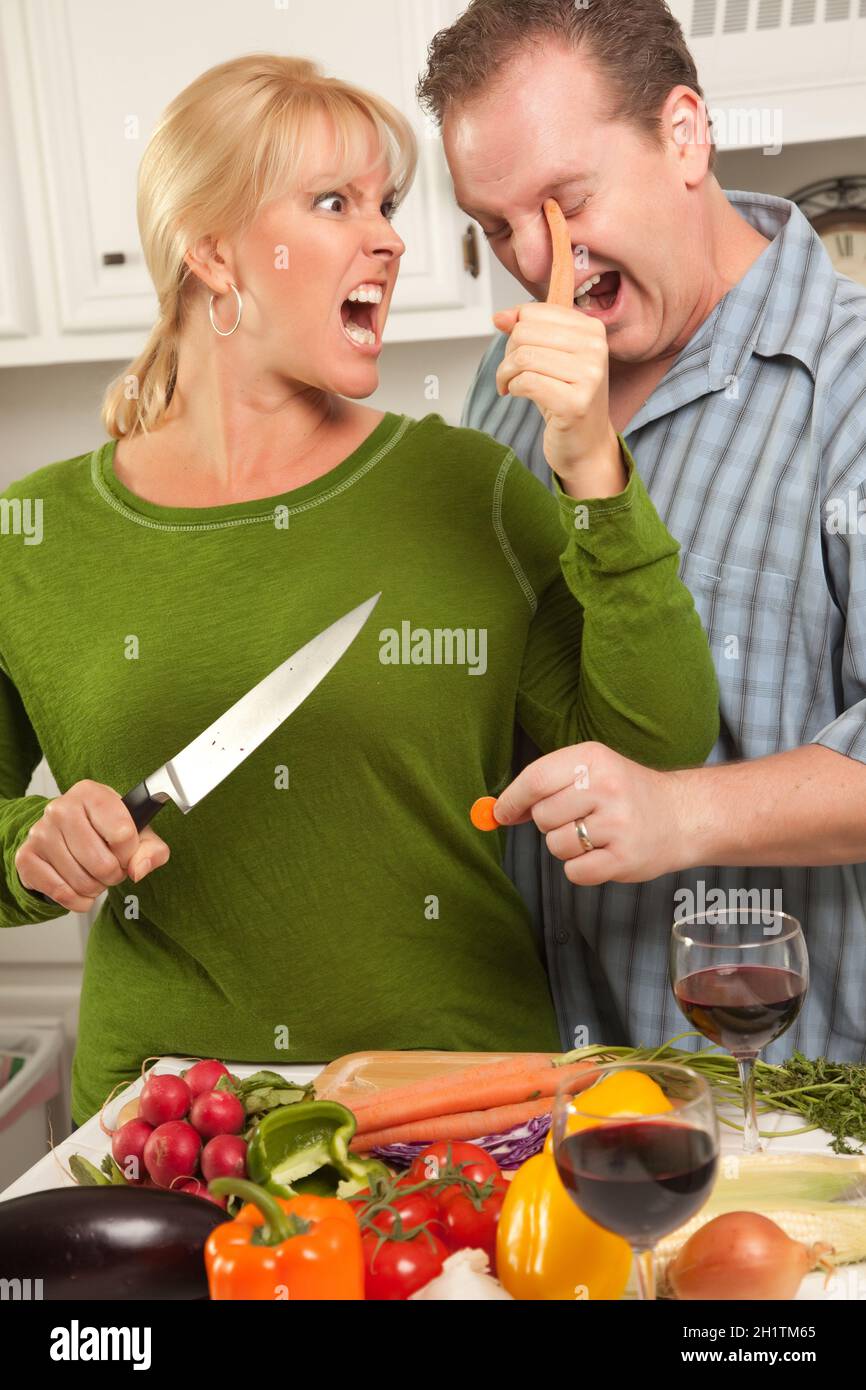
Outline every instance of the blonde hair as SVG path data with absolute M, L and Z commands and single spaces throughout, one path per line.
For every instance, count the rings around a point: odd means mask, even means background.
M 163 113 L 147 145 L 139 168 L 137 207 L 139 233 L 145 259 L 158 296 L 159 316 L 140 355 L 107 387 L 100 414 L 107 434 L 115 439 L 153 428 L 168 408 L 176 382 L 179 338 L 191 296 L 201 283 L 184 260 L 184 254 L 201 236 L 237 237 L 249 227 L 263 204 L 295 188 L 315 116 L 327 117 L 334 131 L 336 168 L 327 171 L 341 187 L 367 165 L 366 145 L 372 128 L 378 139 L 378 159 L 387 161 L 397 202 L 411 186 L 417 163 L 417 142 L 408 120 L 383 98 L 323 73 L 314 61 L 260 52 L 233 59 L 208 69 L 176 96 Z

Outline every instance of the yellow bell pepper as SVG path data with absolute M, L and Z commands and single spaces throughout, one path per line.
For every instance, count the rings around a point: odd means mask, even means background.
M 564 1186 L 554 1163 L 552 1131 L 541 1153 L 523 1163 L 510 1184 L 500 1216 L 497 1235 L 497 1274 L 504 1287 L 517 1300 L 615 1300 L 621 1297 L 628 1282 L 632 1260 L 630 1245 L 622 1238 L 598 1226 L 577 1207 Z M 659 1113 L 672 1107 L 659 1086 L 644 1072 L 624 1071 L 604 1078 L 580 1095 L 580 1108 L 600 1117 Z M 570 1132 L 593 1122 L 573 1115 L 567 1124 Z
M 575 1107 L 584 1113 L 568 1114 L 565 1130 L 570 1133 L 592 1126 L 593 1121 L 587 1117 L 591 1115 L 601 1118 L 628 1117 L 651 1114 L 659 1114 L 674 1109 L 672 1104 L 656 1081 L 649 1074 L 629 1069 L 624 1069 L 620 1072 L 608 1075 L 575 1097 Z M 545 1141 L 544 1152 L 553 1152 L 553 1131 L 552 1127 Z
M 551 1153 L 541 1153 L 524 1162 L 511 1182 L 500 1215 L 497 1233 L 497 1274 L 505 1289 L 517 1300 L 618 1300 L 626 1287 L 631 1266 L 631 1249 L 626 1241 L 594 1224 L 574 1203 L 562 1183 Z

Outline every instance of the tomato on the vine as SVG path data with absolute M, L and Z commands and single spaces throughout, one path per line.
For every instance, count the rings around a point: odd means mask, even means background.
M 437 1276 L 450 1252 L 444 1244 L 431 1230 L 420 1230 L 408 1239 L 394 1239 L 369 1227 L 362 1235 L 365 1270 L 365 1297 L 369 1300 L 397 1300 L 406 1299 Z
M 482 1249 L 488 1256 L 492 1273 L 496 1271 L 496 1239 L 498 1222 L 507 1191 L 507 1183 L 495 1183 L 489 1196 L 481 1200 L 480 1209 L 466 1192 L 453 1191 L 441 1202 L 440 1209 L 443 1231 L 442 1239 L 451 1251 L 467 1248 Z
M 416 1181 L 438 1179 L 445 1171 L 447 1166 L 458 1169 L 461 1176 L 480 1185 L 491 1179 L 502 1180 L 501 1170 L 493 1157 L 477 1145 L 462 1141 L 439 1141 L 428 1146 L 411 1164 L 407 1177 Z M 441 1190 L 438 1194 L 440 1205 L 450 1196 L 466 1190 L 456 1183 Z
M 398 1189 L 391 1201 L 380 1210 L 369 1209 L 367 1213 L 367 1224 L 373 1225 L 378 1231 L 389 1233 L 394 1230 L 398 1217 L 403 1231 L 428 1223 L 434 1234 L 441 1236 L 441 1223 L 438 1203 L 434 1192 L 408 1192 L 401 1195 Z M 358 1204 L 358 1197 L 351 1199 L 359 1217 L 364 1211 L 365 1203 Z

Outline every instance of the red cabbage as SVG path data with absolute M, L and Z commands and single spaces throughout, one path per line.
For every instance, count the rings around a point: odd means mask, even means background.
M 551 1122 L 551 1115 L 547 1113 L 532 1117 L 528 1120 L 505 1131 L 476 1138 L 469 1141 L 489 1152 L 503 1169 L 515 1169 L 528 1159 L 542 1150 Z M 406 1167 L 436 1139 L 433 1135 L 429 1140 L 423 1141 L 391 1144 L 373 1149 L 372 1154 L 395 1167 Z

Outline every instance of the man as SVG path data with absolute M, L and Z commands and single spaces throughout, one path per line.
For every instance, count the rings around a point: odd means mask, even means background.
M 866 550 L 858 522 L 866 492 L 866 292 L 834 271 L 814 230 L 794 205 L 780 197 L 723 191 L 715 178 L 702 91 L 679 26 L 661 0 L 595 0 L 586 8 L 569 0 L 475 0 L 451 28 L 436 36 L 418 95 L 440 124 L 459 205 L 479 221 L 497 256 L 535 301 L 545 298 L 552 254 L 541 203 L 554 196 L 564 208 L 576 253 L 575 291 L 600 275 L 575 310 L 601 319 L 608 335 L 611 423 L 622 433 L 661 516 L 682 546 L 682 572 L 710 637 L 721 689 L 721 736 L 707 767 L 659 774 L 595 745 L 564 749 L 531 763 L 498 799 L 497 816 L 513 826 L 531 817 L 546 837 L 546 848 L 531 825 L 510 834 L 510 869 L 539 919 L 563 1041 L 658 1044 L 685 1028 L 668 982 L 668 944 L 674 916 L 725 903 L 782 907 L 802 922 L 810 950 L 811 990 L 797 1022 L 764 1056 L 777 1061 L 793 1048 L 839 1060 L 866 1060 Z M 482 360 L 462 422 L 496 436 L 551 486 L 541 446 L 545 422 L 532 402 L 507 395 L 515 352 L 528 373 L 533 363 L 520 306 L 495 317 L 501 331 Z

